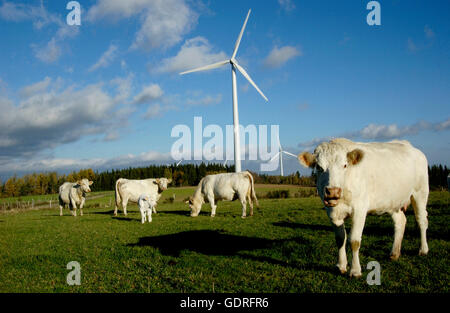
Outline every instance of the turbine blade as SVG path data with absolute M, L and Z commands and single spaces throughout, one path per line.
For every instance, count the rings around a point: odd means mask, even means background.
M 201 71 L 213 69 L 218 68 L 226 64 L 230 63 L 230 61 L 229 60 L 225 60 L 223 61 L 208 65 L 197 68 L 183 72 L 180 73 L 180 75 L 188 74 L 189 73 Z
M 272 162 L 280 153 L 279 151 L 278 153 L 277 153 L 270 159 L 268 163 Z
M 297 156 L 289 152 L 285 151 L 282 152 L 286 154 L 294 157 L 297 158 Z
M 244 32 L 248 19 L 251 12 L 251 8 L 248 12 L 247 16 L 243 25 L 241 31 L 235 44 L 235 47 L 231 59 L 235 58 L 236 55 Z
M 233 60 L 233 63 L 232 63 L 241 73 L 252 85 L 260 94 L 267 102 L 268 100 L 267 98 L 263 93 L 253 81 L 251 78 L 243 68 L 238 64 L 236 60 Z

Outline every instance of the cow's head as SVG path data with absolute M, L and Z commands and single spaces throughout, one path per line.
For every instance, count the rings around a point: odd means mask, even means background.
M 316 170 L 317 178 L 317 185 L 318 193 L 326 207 L 333 207 L 337 205 L 346 192 L 346 186 L 345 181 L 350 171 L 362 161 L 364 157 L 364 153 L 361 149 L 353 148 L 340 139 L 322 143 L 315 149 L 313 154 L 308 152 L 304 152 L 298 155 L 298 160 L 303 166 L 312 168 Z
M 157 178 L 156 180 L 155 178 L 154 184 L 158 185 L 158 192 L 160 193 L 168 188 L 168 183 L 169 185 L 172 181 L 172 179 L 162 178 Z
M 196 197 L 192 197 L 192 195 L 187 202 L 186 200 L 186 204 L 189 204 L 189 206 L 191 210 L 191 216 L 194 217 L 198 216 L 201 210 L 201 209 L 203 202 Z
M 93 181 L 89 181 L 89 180 L 85 178 L 78 181 L 77 182 L 81 189 L 84 193 L 88 193 L 91 192 L 90 186 L 93 184 Z

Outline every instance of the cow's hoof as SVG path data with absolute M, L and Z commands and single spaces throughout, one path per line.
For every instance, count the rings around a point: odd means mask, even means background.
M 400 258 L 400 254 L 392 254 L 391 253 L 390 258 L 392 261 L 396 261 Z
M 336 265 L 336 267 L 339 271 L 341 274 L 345 274 L 347 273 L 347 269 L 346 267 L 342 267 L 342 268 L 338 265 Z
M 247 217 L 245 216 L 241 216 L 242 219 L 245 219 Z
M 211 214 L 211 218 L 214 218 L 215 216 L 215 214 Z
M 362 276 L 361 271 L 351 270 L 349 275 L 350 277 L 359 278 Z
M 422 256 L 426 256 L 428 254 L 428 250 L 422 250 L 422 248 L 419 252 L 419 255 Z

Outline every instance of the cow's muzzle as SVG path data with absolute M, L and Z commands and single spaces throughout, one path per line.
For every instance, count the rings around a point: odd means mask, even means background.
M 342 189 L 338 187 L 325 187 L 324 190 L 324 204 L 328 207 L 333 207 L 337 205 L 342 193 Z

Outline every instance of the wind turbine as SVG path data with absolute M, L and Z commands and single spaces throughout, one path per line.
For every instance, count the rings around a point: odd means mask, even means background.
M 189 73 L 208 70 L 218 68 L 222 66 L 227 64 L 231 64 L 232 80 L 232 90 L 233 110 L 234 132 L 234 152 L 235 168 L 235 172 L 241 172 L 240 145 L 239 123 L 238 108 L 237 90 L 236 75 L 236 68 L 249 82 L 260 94 L 266 101 L 268 101 L 267 97 L 263 93 L 253 81 L 244 69 L 240 66 L 235 58 L 250 14 L 252 10 L 249 10 L 239 35 L 235 44 L 234 50 L 232 55 L 230 59 L 197 68 L 180 73 L 182 75 Z
M 295 158 L 297 158 L 297 156 L 287 151 L 284 151 L 281 146 L 281 144 L 279 144 L 279 152 L 276 153 L 269 161 L 269 163 L 273 161 L 277 156 L 279 157 L 280 167 L 281 172 L 281 176 L 284 176 L 283 165 L 283 153 L 284 153 Z

